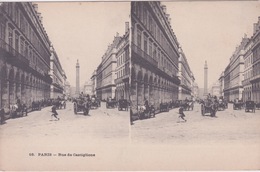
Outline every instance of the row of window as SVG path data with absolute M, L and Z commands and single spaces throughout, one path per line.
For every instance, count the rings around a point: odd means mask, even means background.
M 117 66 L 119 66 L 125 63 L 126 61 L 126 53 L 124 52 L 118 57 L 117 58 Z
M 253 62 L 253 54 L 250 55 L 250 56 L 245 59 L 245 69 L 251 66 Z
M 34 65 L 33 66 L 37 65 L 44 73 L 48 73 L 48 66 L 46 66 L 43 62 L 40 57 L 32 46 L 21 36 L 17 30 L 15 30 L 13 26 L 9 24 L 8 27 L 8 44 L 12 47 L 18 52 L 25 57 L 31 62 L 29 63 Z
M 247 79 L 249 79 L 253 77 L 253 70 L 252 69 L 247 71 L 244 73 L 244 77 L 245 81 Z
M 174 42 L 171 42 L 175 47 L 172 47 L 169 42 L 164 35 L 164 34 L 159 25 L 159 23 L 157 23 L 153 17 L 151 12 L 148 9 L 148 2 L 132 2 L 132 9 L 133 13 L 137 16 L 142 23 L 151 34 L 154 38 L 162 47 L 166 52 L 169 56 L 174 55 L 176 56 L 176 53 L 172 50 L 175 48 L 177 51 L 177 44 L 176 46 Z M 160 15 L 158 14 L 156 15 L 159 21 L 164 21 L 163 17 Z M 165 29 L 163 30 L 168 30 L 167 26 L 163 25 L 165 26 L 161 26 Z M 169 35 L 166 37 L 171 37 L 171 35 Z M 175 57 L 172 57 L 173 61 Z M 170 29 L 169 32 L 172 32 Z
M 260 60 L 259 62 L 253 65 L 253 76 L 255 76 L 260 75 Z
M 160 69 L 166 68 L 169 72 L 170 70 L 172 74 L 176 76 L 177 74 L 177 68 L 171 63 L 167 57 L 167 56 L 156 44 L 155 45 L 153 40 L 150 40 L 153 38 L 148 38 L 148 36 L 137 27 L 136 29 L 137 31 L 136 37 L 133 38 L 137 41 L 137 46 L 142 49 L 145 53 L 151 57 L 157 62 Z M 173 58 L 175 59 L 174 62 L 175 65 L 178 65 L 178 58 Z
M 27 42 L 28 45 L 30 41 L 32 47 L 35 47 L 36 49 L 39 53 L 44 59 L 48 64 L 49 60 L 49 56 L 45 48 L 33 29 L 30 25 L 26 18 L 23 14 L 19 8 L 18 3 L 4 3 L 4 8 L 6 12 L 12 20 L 21 31 L 24 35 L 25 37 L 24 39 L 21 35 L 21 39 Z M 17 37 L 19 36 L 17 32 Z M 12 44 L 10 43 L 10 45 L 14 45 Z M 37 27 L 39 26 L 34 26 Z M 31 15 L 32 17 L 32 14 Z

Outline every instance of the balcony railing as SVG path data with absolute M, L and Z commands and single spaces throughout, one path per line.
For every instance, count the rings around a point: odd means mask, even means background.
M 12 55 L 10 56 L 15 59 L 13 60 L 17 60 L 18 62 L 22 62 L 26 64 L 27 65 L 29 65 L 29 60 L 27 59 L 16 50 L 11 46 L 4 41 L 5 40 L 0 39 L 0 47 L 1 51 L 4 51 Z
M 145 52 L 139 47 L 134 44 L 133 42 L 132 45 L 132 50 L 136 53 L 141 57 L 156 67 L 158 67 L 158 62 Z

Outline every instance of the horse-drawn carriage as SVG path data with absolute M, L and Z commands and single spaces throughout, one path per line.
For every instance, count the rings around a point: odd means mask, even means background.
M 188 111 L 193 110 L 194 106 L 194 102 L 192 101 L 184 101 L 182 104 L 183 109 L 184 111 Z
M 153 105 L 145 105 L 147 106 L 143 105 L 138 105 L 140 106 L 137 106 L 138 119 L 144 119 L 148 118 L 155 117 L 155 109 Z
M 251 110 L 254 114 L 255 112 L 256 105 L 254 101 L 246 101 L 245 104 L 245 112 L 249 112 Z
M 66 109 L 66 100 L 61 99 L 57 99 L 53 101 L 53 105 L 55 105 L 57 109 Z
M 32 111 L 37 110 L 41 110 L 41 101 L 33 101 L 32 104 Z
M 160 112 L 169 112 L 169 104 L 167 103 L 160 103 Z
M 79 98 L 78 99 L 74 99 L 74 106 L 73 104 L 74 110 L 74 114 L 77 114 L 79 112 L 83 112 L 84 115 L 88 115 L 89 113 L 90 106 L 88 101 L 87 99 Z
M 90 108 L 93 109 L 98 109 L 96 108 L 100 107 L 100 102 L 96 97 L 92 97 L 90 101 Z
M 260 103 L 256 103 L 255 105 L 257 110 L 258 109 L 259 111 L 260 107 Z
M 108 98 L 106 102 L 106 108 L 116 108 L 117 107 L 117 103 L 116 99 L 114 99 Z
M 201 101 L 201 113 L 204 117 L 206 113 L 210 113 L 211 118 L 212 117 L 215 117 L 216 115 L 217 109 L 218 111 L 218 106 L 217 102 L 214 101 L 214 100 L 208 98 L 208 99 L 203 100 L 205 101 Z
M 218 102 L 218 111 L 222 111 L 226 109 L 227 109 L 228 105 L 227 107 L 227 101 L 223 100 L 224 99 L 219 99 Z
M 23 117 L 24 115 L 27 116 L 27 108 L 25 104 L 12 104 L 14 105 L 10 105 L 10 107 L 9 112 L 11 117 L 14 118 L 19 117 Z
M 124 110 L 128 111 L 128 109 L 129 105 L 127 100 L 125 99 L 120 99 L 118 102 L 118 110 L 120 111 L 124 109 Z
M 244 102 L 239 100 L 235 100 L 233 103 L 233 110 L 241 110 L 244 106 Z

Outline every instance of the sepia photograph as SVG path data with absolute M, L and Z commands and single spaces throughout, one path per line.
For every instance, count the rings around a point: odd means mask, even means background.
M 228 1 L 178 0 L 171 1 L 82 1 L 0 2 L 0 171 L 174 171 L 183 170 L 187 171 L 208 170 L 260 170 L 260 160 L 260 1 Z

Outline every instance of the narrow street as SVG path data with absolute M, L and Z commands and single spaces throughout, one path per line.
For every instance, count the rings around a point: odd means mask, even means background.
M 59 119 L 61 120 L 57 120 L 53 117 L 51 117 L 51 107 L 44 108 L 40 111 L 36 111 L 29 113 L 27 117 L 6 120 L 6 124 L 0 126 L 1 141 L 12 139 L 15 139 L 16 141 L 25 140 L 24 138 L 37 139 L 42 138 L 48 140 L 52 137 L 59 139 L 67 138 L 69 136 L 70 139 L 81 139 L 86 141 L 91 138 L 91 142 L 101 139 L 109 139 L 109 141 L 121 140 L 119 141 L 127 140 L 129 135 L 129 113 L 125 111 L 119 111 L 116 109 L 106 109 L 105 104 L 106 103 L 102 103 L 101 107 L 97 109 L 91 109 L 88 115 L 84 116 L 82 112 L 78 112 L 78 115 L 74 114 L 73 109 L 73 104 L 69 102 L 66 109 L 57 110 Z
M 217 111 L 217 117 L 202 116 L 200 112 L 200 105 L 196 103 L 193 111 L 185 111 L 187 122 L 182 122 L 178 123 L 178 109 L 173 109 L 168 112 L 161 113 L 150 119 L 134 121 L 134 125 L 131 126 L 131 144 L 133 148 L 131 154 L 137 156 L 131 164 L 135 164 L 132 170 L 213 170 L 240 170 L 259 169 L 260 155 L 259 156 L 260 148 L 260 109 L 253 113 L 245 113 L 244 109 L 240 110 L 233 110 L 231 103 L 226 111 Z
M 186 116 L 187 122 L 183 122 L 178 117 L 178 108 L 173 109 L 168 112 L 157 114 L 155 118 L 150 118 L 150 119 L 134 121 L 134 125 L 132 125 L 131 130 L 132 142 L 135 143 L 160 144 L 181 144 L 179 145 L 188 144 L 211 144 L 238 143 L 260 143 L 260 110 L 258 110 L 254 113 L 245 113 L 244 109 L 240 110 L 233 110 L 232 105 L 233 104 L 229 104 L 229 108 L 224 111 L 218 111 L 215 117 L 205 116 L 201 116 L 200 105 L 196 103 L 193 111 L 186 111 L 184 112 Z M 180 120 L 181 122 L 177 122 Z
M 73 156 L 73 162 L 82 164 L 83 165 L 76 168 L 83 171 L 88 165 L 88 169 L 96 169 L 101 160 L 106 166 L 106 163 L 110 164 L 110 161 L 115 161 L 112 155 L 117 156 L 122 153 L 120 152 L 129 142 L 129 111 L 119 111 L 117 109 L 106 109 L 105 103 L 102 103 L 100 108 L 96 109 L 90 110 L 89 115 L 85 116 L 81 113 L 75 115 L 73 111 L 73 103 L 67 103 L 67 109 L 57 110 L 60 120 L 54 120 L 51 116 L 51 107 L 44 108 L 40 111 L 36 111 L 29 113 L 27 117 L 6 120 L 6 124 L 0 125 L 0 135 L 1 139 L 0 152 L 0 164 L 1 170 L 7 169 L 11 170 L 24 169 L 37 170 L 41 169 L 50 170 L 55 170 L 56 167 L 60 170 L 76 169 L 70 166 L 72 159 L 66 156 L 64 157 L 59 156 L 59 153 L 67 155 L 68 153 L 75 154 L 95 154 L 95 157 L 83 157 Z M 39 156 L 39 153 L 51 153 L 53 157 Z M 49 164 L 50 161 L 55 161 L 55 163 Z M 56 164 L 60 165 L 59 169 Z M 32 152 L 35 156 L 31 156 Z

